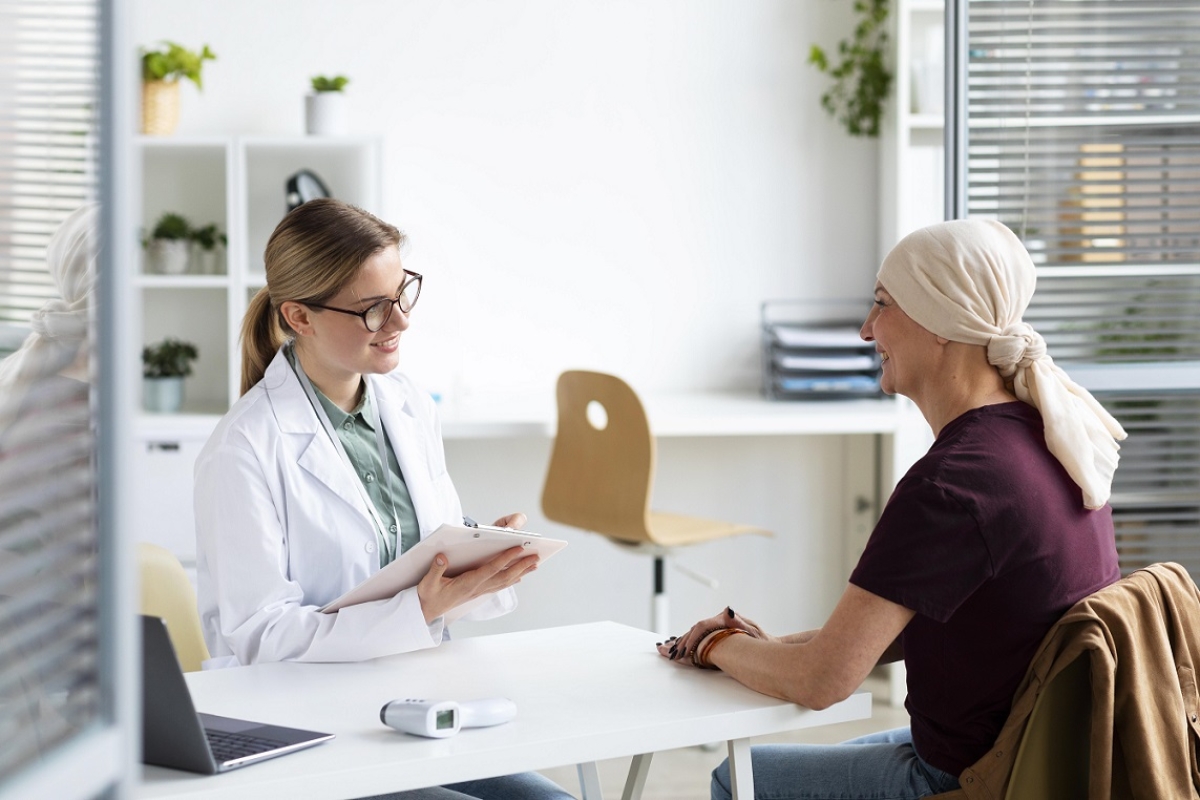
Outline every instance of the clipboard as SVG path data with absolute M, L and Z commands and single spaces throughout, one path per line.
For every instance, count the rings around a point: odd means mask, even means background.
M 438 553 L 444 553 L 449 562 L 445 576 L 453 577 L 480 566 L 509 548 L 522 545 L 529 554 L 537 554 L 543 562 L 567 545 L 567 541 L 545 537 L 528 531 L 480 525 L 473 527 L 444 524 L 378 572 L 321 609 L 325 613 L 333 613 L 344 607 L 391 597 L 404 589 L 414 586 L 425 576 Z

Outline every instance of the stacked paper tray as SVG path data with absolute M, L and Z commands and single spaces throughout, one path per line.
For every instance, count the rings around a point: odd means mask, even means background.
M 811 303 L 800 301 L 770 301 L 764 304 L 763 323 L 763 359 L 764 393 L 773 399 L 838 399 L 856 397 L 875 397 L 881 394 L 878 381 L 879 359 L 873 345 L 860 339 L 859 330 L 862 320 L 848 317 L 845 302 Z M 783 305 L 788 306 L 790 313 L 780 314 Z

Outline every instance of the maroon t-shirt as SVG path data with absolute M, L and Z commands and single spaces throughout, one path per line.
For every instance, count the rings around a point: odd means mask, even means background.
M 917 613 L 900 636 L 907 670 L 909 712 L 914 745 L 919 755 L 935 767 L 957 776 L 991 748 L 1008 714 L 1017 687 L 1048 629 L 1074 602 L 1119 579 L 1111 509 L 1085 510 L 1081 491 L 1045 445 L 1042 420 L 1037 410 L 1021 401 L 973 409 L 946 425 L 929 451 L 898 483 L 849 581 L 855 585 Z

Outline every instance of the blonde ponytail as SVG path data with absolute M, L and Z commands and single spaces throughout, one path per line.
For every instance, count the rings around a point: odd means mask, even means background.
M 272 305 L 269 288 L 264 287 L 255 294 L 250 303 L 243 320 L 241 333 L 242 349 L 241 380 L 240 393 L 244 394 L 262 378 L 268 365 L 279 348 L 287 339 L 278 322 L 278 312 Z

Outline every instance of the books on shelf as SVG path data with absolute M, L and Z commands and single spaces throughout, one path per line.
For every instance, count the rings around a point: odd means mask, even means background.
M 765 396 L 774 399 L 836 399 L 881 396 L 878 378 L 879 358 L 872 343 L 863 341 L 859 335 L 862 319 L 857 316 L 863 304 L 835 301 L 774 300 L 762 303 L 763 388 Z

